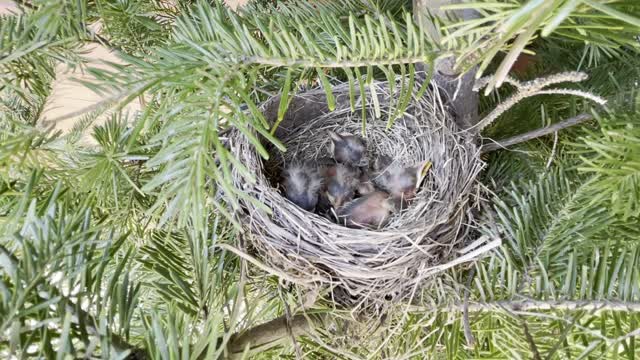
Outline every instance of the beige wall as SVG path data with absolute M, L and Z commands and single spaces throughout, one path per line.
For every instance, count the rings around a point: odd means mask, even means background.
M 0 0 L 0 15 L 5 14 L 9 14 L 13 12 L 17 9 L 13 1 L 7 0 Z
M 71 71 L 68 66 L 61 64 L 56 70 L 57 76 L 52 85 L 52 93 L 48 100 L 43 113 L 44 124 L 49 125 L 50 121 L 55 120 L 55 127 L 63 132 L 70 130 L 77 121 L 82 117 L 81 113 L 85 110 L 91 110 L 92 106 L 105 99 L 105 96 L 98 95 L 81 84 L 76 80 L 90 81 L 94 80 L 91 76 L 78 70 Z M 107 67 L 101 61 L 119 62 L 118 57 L 103 46 L 92 44 L 85 47 L 87 52 L 85 56 L 89 61 L 89 66 L 101 68 Z M 0 13 L 9 13 L 17 10 L 12 1 L 6 0 L 0 0 Z M 132 114 L 141 109 L 138 101 L 133 101 L 123 110 Z M 234 9 L 245 4 L 249 0 L 225 0 L 226 4 Z M 103 122 L 109 117 L 108 113 L 98 119 L 96 125 Z M 90 136 L 85 136 L 85 140 L 91 142 Z
M 85 110 L 93 110 L 92 106 L 104 100 L 107 96 L 97 94 L 77 81 L 80 80 L 91 82 L 95 80 L 91 75 L 78 69 L 71 71 L 68 66 L 61 64 L 56 69 L 56 79 L 52 85 L 52 92 L 48 99 L 43 112 L 43 124 L 50 125 L 50 121 L 56 120 L 56 128 L 65 132 L 71 129 L 76 122 L 82 117 Z M 120 62 L 119 58 L 103 46 L 92 44 L 85 47 L 87 52 L 88 66 L 103 69 L 110 68 L 102 61 Z M 138 101 L 133 101 L 123 109 L 132 115 L 141 109 Z M 108 111 L 98 119 L 95 124 L 103 123 L 110 115 Z M 89 140 L 89 136 L 84 138 Z

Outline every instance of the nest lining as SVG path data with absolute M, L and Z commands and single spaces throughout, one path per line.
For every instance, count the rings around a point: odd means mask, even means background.
M 272 209 L 271 216 L 248 200 L 242 203 L 245 210 L 242 221 L 251 243 L 263 262 L 303 284 L 337 284 L 351 295 L 379 298 L 400 294 L 453 259 L 456 250 L 460 248 L 473 221 L 471 210 L 477 200 L 479 185 L 476 178 L 483 165 L 473 136 L 458 130 L 450 114 L 444 109 L 438 88 L 432 85 L 420 100 L 414 97 L 402 116 L 388 130 L 389 103 L 398 104 L 386 82 L 378 82 L 374 85 L 382 117 L 376 119 L 371 92 L 366 92 L 367 116 L 363 131 L 370 159 L 383 154 L 409 165 L 428 159 L 433 164 L 410 207 L 394 215 L 385 227 L 379 230 L 348 228 L 298 207 L 284 197 L 278 185 L 280 172 L 290 161 L 311 160 L 330 155 L 328 130 L 362 135 L 361 100 L 356 103 L 356 112 L 350 110 L 347 84 L 335 86 L 336 110 L 328 112 L 323 89 L 315 89 L 294 97 L 276 135 L 288 148 L 284 154 L 272 148 L 270 160 L 264 162 L 240 132 L 232 132 L 230 136 L 231 151 L 256 175 L 257 183 L 249 184 L 234 170 L 234 181 L 252 197 Z M 280 98 L 274 98 L 262 105 L 267 120 L 274 123 Z

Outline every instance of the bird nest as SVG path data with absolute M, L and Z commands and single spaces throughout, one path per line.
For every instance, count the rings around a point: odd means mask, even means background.
M 231 150 L 256 177 L 256 183 L 248 183 L 239 171 L 233 172 L 235 185 L 255 200 L 242 202 L 241 221 L 248 239 L 246 246 L 249 254 L 241 254 L 257 262 L 252 255 L 257 255 L 263 268 L 291 281 L 308 286 L 328 285 L 353 299 L 387 299 L 410 293 L 420 282 L 449 267 L 472 259 L 483 252 L 484 241 L 471 241 L 469 234 L 474 224 L 474 209 L 478 206 L 480 186 L 477 177 L 483 166 L 477 140 L 472 134 L 459 130 L 443 104 L 440 90 L 432 84 L 421 98 L 412 97 L 407 108 L 391 127 L 387 129 L 387 120 L 397 106 L 399 83 L 394 84 L 395 92 L 391 90 L 386 82 L 377 82 L 367 87 L 364 102 L 361 96 L 355 95 L 355 111 L 351 110 L 348 84 L 341 84 L 333 88 L 336 104 L 335 111 L 328 111 L 324 89 L 314 89 L 292 97 L 284 119 L 279 125 L 275 135 L 288 149 L 283 153 L 263 141 L 271 155 L 270 160 L 263 160 L 241 131 L 232 131 L 229 140 Z M 330 144 L 329 130 L 339 133 L 347 132 L 364 136 L 370 155 L 388 155 L 407 164 L 430 160 L 432 165 L 415 198 L 407 209 L 396 213 L 384 227 L 377 230 L 348 228 L 319 215 L 305 211 L 286 199 L 279 183 L 282 170 L 290 161 L 311 160 L 328 156 Z M 270 124 L 276 121 L 280 99 L 276 97 L 264 103 L 261 108 Z M 365 106 L 366 119 L 362 119 L 362 106 Z M 256 202 L 267 206 L 270 213 Z

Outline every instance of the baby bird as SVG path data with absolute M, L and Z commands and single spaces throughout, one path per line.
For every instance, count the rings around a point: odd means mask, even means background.
M 323 157 L 316 160 L 317 169 L 322 181 L 318 202 L 316 209 L 317 212 L 322 215 L 326 215 L 330 210 L 332 206 L 327 196 L 327 185 L 330 179 L 336 175 L 337 167 L 337 163 L 332 159 L 327 157 Z
M 358 169 L 342 164 L 337 164 L 334 171 L 328 171 L 325 180 L 326 187 L 325 192 L 327 199 L 333 208 L 338 208 L 353 198 L 360 182 Z
M 340 223 L 344 224 L 348 227 L 355 228 L 380 228 L 386 224 L 395 208 L 392 200 L 387 193 L 379 191 L 375 191 L 369 194 L 351 201 L 337 209 L 336 214 Z
M 359 195 L 362 196 L 369 194 L 375 191 L 375 188 L 373 183 L 366 168 L 360 168 L 360 172 L 359 183 L 356 190 Z
M 332 131 L 329 131 L 329 135 L 332 141 L 331 144 L 331 152 L 335 160 L 339 163 L 345 164 L 358 167 L 368 165 L 368 161 L 366 153 L 366 143 L 363 138 L 346 133 L 338 134 Z
M 285 194 L 288 199 L 301 208 L 307 211 L 314 211 L 318 202 L 318 197 L 322 184 L 322 180 L 316 168 L 312 167 L 307 164 L 293 164 L 284 171 L 284 182 Z
M 316 160 L 316 163 L 319 174 L 323 179 L 327 179 L 333 176 L 335 176 L 337 164 L 335 160 L 331 158 L 327 157 L 321 157 Z
M 374 162 L 374 182 L 382 189 L 388 192 L 396 200 L 396 204 L 401 208 L 405 208 L 408 204 L 415 196 L 419 185 L 423 177 L 424 168 L 431 163 L 427 161 L 419 163 L 415 166 L 405 166 L 388 156 L 380 155 Z

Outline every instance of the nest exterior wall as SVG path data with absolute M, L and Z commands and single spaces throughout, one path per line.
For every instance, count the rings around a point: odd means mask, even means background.
M 251 245 L 263 262 L 284 273 L 302 285 L 337 285 L 352 296 L 382 298 L 400 294 L 443 268 L 443 264 L 454 261 L 474 221 L 473 210 L 479 200 L 480 185 L 476 177 L 483 166 L 474 137 L 457 129 L 452 117 L 443 106 L 438 89 L 432 86 L 421 99 L 413 97 L 404 114 L 387 130 L 388 114 L 397 106 L 398 100 L 384 81 L 373 84 L 379 105 L 377 110 L 370 91 L 366 95 L 367 118 L 363 124 L 361 114 L 363 100 L 356 95 L 356 109 L 352 112 L 346 83 L 335 87 L 336 109 L 329 113 L 323 89 L 312 90 L 293 97 L 284 119 L 275 134 L 288 148 L 284 154 L 272 148 L 270 160 L 263 161 L 239 130 L 230 134 L 231 149 L 256 176 L 256 184 L 245 183 L 240 173 L 233 173 L 236 184 L 259 202 L 272 209 L 271 215 L 250 202 L 243 202 L 244 212 L 240 215 Z M 304 211 L 284 198 L 278 187 L 277 177 L 283 166 L 294 159 L 313 159 L 329 155 L 327 130 L 362 134 L 363 128 L 370 154 L 387 154 L 408 164 L 426 159 L 433 163 L 424 183 L 410 207 L 394 216 L 386 227 L 380 230 L 352 229 L 337 224 L 321 216 Z M 279 101 L 277 96 L 263 104 L 264 116 L 272 123 L 276 120 Z

